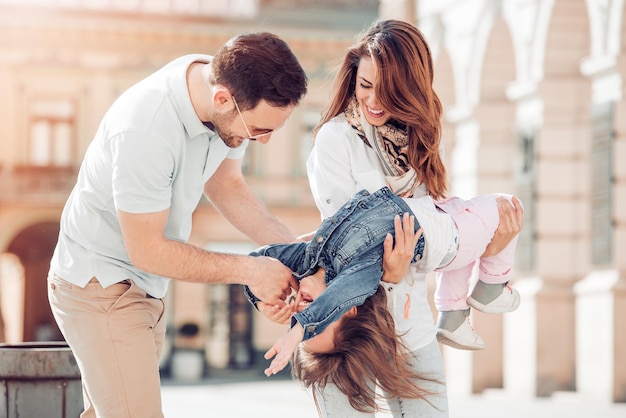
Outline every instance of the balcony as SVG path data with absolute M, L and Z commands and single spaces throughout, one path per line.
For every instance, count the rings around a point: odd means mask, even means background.
M 40 204 L 64 204 L 76 181 L 77 171 L 74 167 L 44 166 L 16 166 L 11 168 L 0 168 L 0 205 L 21 204 L 27 203 Z

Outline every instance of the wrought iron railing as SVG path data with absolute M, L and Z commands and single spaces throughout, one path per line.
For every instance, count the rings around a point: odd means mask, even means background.
M 5 204 L 31 202 L 59 203 L 63 204 L 69 195 L 75 183 L 77 174 L 77 170 L 72 167 L 38 166 L 15 166 L 17 167 L 0 169 L 0 203 Z

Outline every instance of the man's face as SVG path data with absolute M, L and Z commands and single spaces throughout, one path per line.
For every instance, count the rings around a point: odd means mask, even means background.
M 216 112 L 213 116 L 212 121 L 216 131 L 228 147 L 235 148 L 241 145 L 245 139 L 257 141 L 263 144 L 268 143 L 274 131 L 282 127 L 293 111 L 295 107 L 294 105 L 282 108 L 269 105 L 266 101 L 262 100 L 255 108 L 239 112 L 235 105 L 232 110 L 224 113 L 220 113 Z

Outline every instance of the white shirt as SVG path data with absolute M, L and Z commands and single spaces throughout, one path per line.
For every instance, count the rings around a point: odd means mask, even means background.
M 313 196 L 323 218 L 331 216 L 353 195 L 363 189 L 373 192 L 386 185 L 382 167 L 375 151 L 363 142 L 341 114 L 324 125 L 318 132 L 315 143 L 307 162 L 308 175 Z M 411 351 L 424 347 L 434 340 L 436 330 L 431 310 L 428 302 L 425 275 L 417 272 L 412 265 L 408 276 L 398 284 L 381 283 L 387 290 L 389 308 L 394 317 L 397 332 L 404 335 L 404 342 Z M 424 185 L 420 185 L 416 194 L 427 194 Z
M 117 216 L 117 209 L 132 213 L 152 213 L 169 209 L 170 213 L 164 234 L 168 239 L 185 242 L 189 239 L 193 212 L 202 196 L 204 185 L 225 158 L 242 159 L 247 145 L 247 140 L 239 148 L 228 148 L 218 135 L 207 128 L 197 116 L 190 100 L 186 79 L 187 69 L 194 62 L 210 62 L 211 57 L 206 55 L 188 55 L 177 59 L 133 86 L 119 97 L 104 117 L 82 163 L 77 182 L 63 210 L 59 239 L 51 263 L 51 273 L 83 288 L 95 276 L 104 288 L 125 279 L 132 279 L 142 290 L 157 298 L 165 296 L 169 279 L 137 269 L 129 261 Z
M 444 266 L 454 255 L 458 247 L 455 238 L 457 234 L 457 229 L 451 216 L 437 209 L 431 196 L 429 195 L 416 198 L 407 198 L 403 199 L 414 214 L 416 220 L 422 229 L 425 245 L 423 257 L 414 264 L 417 271 L 426 273 L 434 271 L 436 268 Z

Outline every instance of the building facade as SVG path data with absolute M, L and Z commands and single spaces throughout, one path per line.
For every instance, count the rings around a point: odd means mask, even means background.
M 245 175 L 269 208 L 298 234 L 313 231 L 321 220 L 309 191 L 304 162 L 312 144 L 311 132 L 326 102 L 332 71 L 357 32 L 377 18 L 377 1 L 324 0 L 307 7 L 306 2 L 271 0 L 196 0 L 158 1 L 78 0 L 74 1 L 0 0 L 0 89 L 3 93 L 0 110 L 0 309 L 1 316 L 0 341 L 16 342 L 61 339 L 47 302 L 46 277 L 57 235 L 60 213 L 74 183 L 82 157 L 104 113 L 122 91 L 176 57 L 190 53 L 213 53 L 229 38 L 244 31 L 271 31 L 283 37 L 299 58 L 309 78 L 309 92 L 283 129 L 275 133 L 269 145 L 250 144 L 245 163 Z M 207 286 L 185 283 L 172 283 L 168 304 L 168 348 L 166 358 L 179 348 L 204 351 L 211 367 L 252 367 L 254 354 L 264 350 L 268 342 L 285 331 L 254 315 L 239 286 Z M 191 243 L 208 249 L 246 253 L 257 246 L 222 219 L 208 202 L 203 201 L 195 214 Z
M 626 402 L 626 327 L 626 108 L 623 102 L 626 63 L 626 6 L 623 0 L 389 0 L 372 1 L 322 0 L 315 2 L 288 0 L 66 1 L 0 0 L 0 145 L 0 306 L 3 340 L 11 342 L 60 339 L 48 307 L 45 286 L 47 268 L 58 230 L 58 220 L 83 154 L 105 110 L 123 90 L 177 56 L 197 52 L 211 53 L 235 33 L 266 29 L 283 35 L 303 64 L 310 78 L 309 95 L 267 146 L 251 146 L 246 159 L 246 176 L 270 209 L 297 233 L 312 231 L 320 221 L 309 191 L 303 163 L 312 143 L 310 133 L 326 100 L 333 69 L 356 34 L 378 17 L 403 19 L 416 24 L 427 36 L 435 58 L 435 87 L 444 105 L 444 138 L 451 193 L 463 196 L 499 191 L 514 193 L 525 202 L 525 223 L 518 247 L 514 284 L 524 298 L 518 311 L 500 316 L 473 314 L 472 322 L 488 344 L 484 351 L 470 353 L 444 348 L 450 396 L 496 389 L 517 396 L 548 396 L 564 391 L 610 402 Z M 172 283 L 169 296 L 167 368 L 178 351 L 201 352 L 210 367 L 256 367 L 255 359 L 285 331 L 251 310 L 235 286 Z M 191 242 L 204 248 L 245 253 L 255 246 L 220 217 L 205 201 L 195 213 Z
M 626 335 L 626 107 L 624 101 L 626 66 L 626 8 L 623 1 L 599 0 L 448 0 L 381 0 L 380 16 L 384 18 L 398 18 L 415 22 L 428 38 L 435 57 L 435 83 L 445 109 L 444 134 L 452 193 L 464 196 L 506 190 L 519 196 L 525 204 L 525 225 L 518 245 L 515 283 L 524 301 L 518 311 L 500 317 L 475 314 L 472 321 L 489 346 L 483 352 L 469 353 L 445 349 L 450 393 L 475 393 L 495 387 L 516 395 L 549 396 L 560 390 L 609 401 L 626 402 Z

